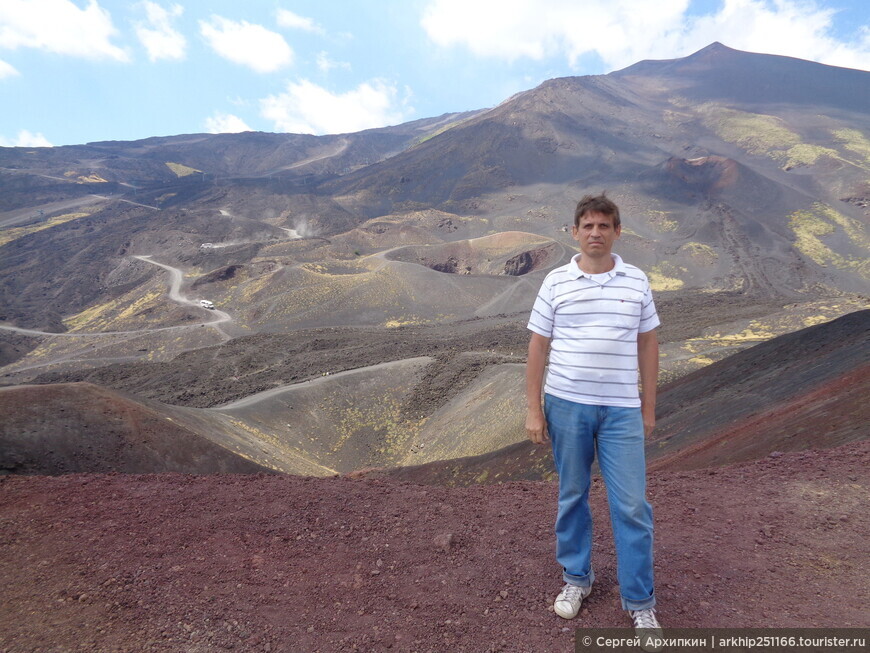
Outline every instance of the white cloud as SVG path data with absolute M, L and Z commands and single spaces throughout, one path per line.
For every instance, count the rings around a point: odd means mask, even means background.
M 109 42 L 117 32 L 107 11 L 101 8 L 96 0 L 89 0 L 85 8 L 81 9 L 70 0 L 1 0 L 0 5 L 0 48 L 14 49 L 21 48 L 34 48 L 54 53 L 92 59 L 111 59 L 124 62 L 129 60 L 127 52 Z
M 214 14 L 209 21 L 199 21 L 201 33 L 217 53 L 228 60 L 247 66 L 260 73 L 273 72 L 292 63 L 294 53 L 282 36 L 261 26 L 243 21 L 236 22 Z
M 300 29 L 306 31 L 318 33 L 323 33 L 323 29 L 319 26 L 310 18 L 304 17 L 294 13 L 286 9 L 278 9 L 276 13 L 276 20 L 278 25 L 282 27 L 294 29 Z
M 249 131 L 254 131 L 242 119 L 235 115 L 216 111 L 213 115 L 205 120 L 205 128 L 208 133 L 235 133 Z
M 686 14 L 691 0 L 587 0 L 581 3 L 573 0 L 431 0 L 423 12 L 421 23 L 431 40 L 441 47 L 463 46 L 476 55 L 512 61 L 523 58 L 538 60 L 562 56 L 574 67 L 583 55 L 598 55 L 608 69 L 617 69 L 644 59 L 685 56 L 715 41 L 743 50 L 792 56 L 837 65 L 864 68 L 870 67 L 870 38 L 867 34 L 851 43 L 839 41 L 832 36 L 833 10 L 824 8 L 813 0 L 725 0 L 715 13 L 690 19 Z
M 380 79 L 362 83 L 356 88 L 345 93 L 336 94 L 307 80 L 288 83 L 286 92 L 260 99 L 262 116 L 274 122 L 275 130 L 285 132 L 322 134 L 345 133 L 400 123 L 414 110 L 406 105 L 409 93 L 406 88 L 405 98 L 400 101 L 397 87 Z
M 0 146 L 5 147 L 53 147 L 53 145 L 46 139 L 42 133 L 32 133 L 27 130 L 20 130 L 15 138 L 11 140 L 0 136 Z
M 20 74 L 12 65 L 4 61 L 0 60 L 0 80 L 9 77 L 16 76 Z
M 346 70 L 351 70 L 351 65 L 349 62 L 339 61 L 334 61 L 330 59 L 327 52 L 322 51 L 317 54 L 316 61 L 318 69 L 325 73 L 329 73 L 331 70 L 339 68 Z
M 177 4 L 168 9 L 148 0 L 144 0 L 141 4 L 144 8 L 147 16 L 147 23 L 138 23 L 135 28 L 136 34 L 142 44 L 146 48 L 149 58 L 152 62 L 160 59 L 179 60 L 184 59 L 186 48 L 186 38 L 172 26 L 172 19 L 179 17 L 183 12 L 183 7 Z

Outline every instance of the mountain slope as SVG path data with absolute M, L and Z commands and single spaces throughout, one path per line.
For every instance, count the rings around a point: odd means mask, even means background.
M 757 106 L 790 104 L 815 107 L 826 112 L 851 111 L 865 113 L 870 105 L 870 89 L 865 71 L 825 65 L 792 57 L 744 52 L 730 48 L 718 42 L 714 43 L 687 57 L 673 60 L 645 60 L 613 73 L 614 77 L 633 80 L 652 86 L 664 80 L 691 88 L 691 95 L 700 100 L 723 100 Z
M 657 430 L 649 446 L 651 467 L 674 469 L 698 468 L 758 458 L 774 451 L 793 451 L 809 448 L 827 448 L 851 441 L 870 437 L 870 409 L 865 401 L 870 385 L 870 309 L 846 315 L 829 323 L 815 326 L 765 342 L 677 380 L 663 389 L 657 411 L 661 415 Z
M 51 475 L 86 472 L 152 473 L 169 471 L 202 474 L 272 472 L 270 468 L 259 465 L 209 441 L 174 421 L 164 406 L 89 384 L 62 384 L 42 386 L 23 386 L 0 389 L 0 411 L 4 416 L 0 430 L 0 469 L 5 473 Z
M 836 447 L 845 443 L 870 439 L 870 411 L 865 400 L 870 388 L 870 310 L 865 310 L 763 342 L 685 376 L 660 389 L 657 405 L 657 427 L 646 447 L 649 470 L 698 469 L 760 459 L 772 453 Z M 360 475 L 432 484 L 463 485 L 553 478 L 554 470 L 549 446 L 537 446 L 523 438 L 521 427 L 523 417 L 521 413 L 501 427 L 504 432 L 514 434 L 515 444 L 480 455 L 431 462 L 394 469 L 364 470 Z M 517 370 L 515 380 L 518 392 L 523 370 Z
M 621 246 L 625 258 L 649 270 L 656 290 L 711 289 L 799 299 L 832 289 L 860 293 L 870 279 L 868 222 L 870 153 L 870 74 L 793 59 L 741 52 L 716 44 L 684 59 L 642 63 L 608 75 L 554 79 L 485 111 L 449 115 L 361 133 L 318 137 L 286 134 L 182 135 L 128 143 L 96 143 L 65 148 L 0 148 L 0 223 L 18 229 L 0 249 L 0 274 L 13 281 L 3 289 L 4 318 L 21 326 L 61 329 L 62 318 L 119 295 L 111 281 L 125 268 L 125 255 L 164 252 L 168 260 L 207 273 L 221 266 L 284 258 L 294 262 L 353 258 L 356 252 L 377 253 L 376 241 L 356 230 L 385 216 L 414 234 L 414 244 L 427 244 L 416 217 L 435 208 L 463 227 L 455 233 L 433 226 L 431 244 L 518 230 L 569 242 L 563 232 L 579 194 L 607 189 L 622 207 L 626 230 Z M 206 242 L 245 247 L 205 257 L 198 247 Z M 285 244 L 298 237 L 337 237 L 336 246 L 316 247 L 309 241 Z

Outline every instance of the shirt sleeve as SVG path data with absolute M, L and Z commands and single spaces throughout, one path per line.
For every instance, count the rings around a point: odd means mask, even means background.
M 638 332 L 643 333 L 653 330 L 660 325 L 660 321 L 656 309 L 648 280 L 644 280 L 644 290 L 642 302 L 641 315 Z
M 553 310 L 551 300 L 551 288 L 545 279 L 540 289 L 533 307 L 527 326 L 528 329 L 545 337 L 551 338 L 553 330 Z

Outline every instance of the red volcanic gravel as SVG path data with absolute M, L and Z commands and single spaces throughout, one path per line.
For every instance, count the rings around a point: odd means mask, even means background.
M 1 651 L 384 651 L 573 651 L 574 626 L 628 626 L 628 619 L 619 607 L 614 558 L 601 481 L 593 484 L 593 511 L 597 518 L 594 557 L 597 582 L 578 619 L 568 622 L 554 615 L 550 605 L 562 582 L 553 556 L 556 485 L 532 481 L 452 489 L 379 480 L 251 475 L 171 475 L 78 474 L 56 477 L 3 477 L 0 481 L 0 568 L 3 589 L 0 636 Z M 655 511 L 657 596 L 662 624 L 675 627 L 775 626 L 868 627 L 870 522 L 866 508 L 870 440 L 831 450 L 772 455 L 760 461 L 709 470 L 652 474 L 649 492 Z

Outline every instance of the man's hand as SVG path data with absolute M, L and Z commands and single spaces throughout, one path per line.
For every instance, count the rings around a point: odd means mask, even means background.
M 655 330 L 638 334 L 638 362 L 642 388 L 641 412 L 643 420 L 645 437 L 649 437 L 654 431 L 657 388 L 657 380 L 659 365 L 659 356 L 657 336 Z
M 642 415 L 644 427 L 644 433 L 646 438 L 649 438 L 654 430 L 656 421 L 655 418 L 655 409 L 649 410 L 644 406 L 642 409 Z
M 527 406 L 526 431 L 529 438 L 532 442 L 539 445 L 548 441 L 546 430 L 546 422 L 541 405 L 541 395 L 545 365 L 550 342 L 549 338 L 533 332 L 529 343 L 526 376 L 526 390 Z
M 546 443 L 549 439 L 546 430 L 546 421 L 542 411 L 539 407 L 537 410 L 529 409 L 527 415 L 525 428 L 529 438 L 534 444 L 539 445 Z

